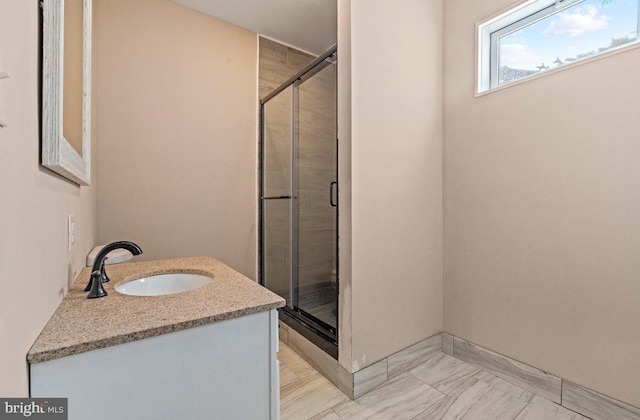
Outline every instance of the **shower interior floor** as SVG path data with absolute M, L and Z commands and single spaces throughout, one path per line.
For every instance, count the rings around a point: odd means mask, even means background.
M 326 282 L 309 286 L 301 286 L 298 290 L 298 307 L 331 327 L 336 328 L 337 322 L 337 292 L 331 282 Z
M 335 329 L 337 328 L 337 292 L 334 285 L 329 281 L 307 285 L 300 285 L 297 290 L 298 294 L 298 304 L 296 307 L 309 314 L 326 324 Z M 288 295 L 288 290 L 274 290 L 274 292 L 281 296 L 286 298 Z

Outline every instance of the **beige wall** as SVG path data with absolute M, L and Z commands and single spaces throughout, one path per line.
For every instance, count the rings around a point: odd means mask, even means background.
M 351 175 L 352 179 L 351 226 L 351 312 L 352 351 L 351 370 L 357 370 L 440 331 L 442 326 L 442 21 L 442 1 L 404 0 L 400 8 L 397 2 L 386 0 L 352 0 L 351 5 Z
M 28 373 L 26 359 L 27 352 L 67 291 L 70 284 L 84 265 L 86 255 L 93 246 L 96 235 L 95 208 L 95 186 L 81 188 L 40 167 L 39 163 L 38 52 L 38 3 L 21 0 L 0 0 L 0 61 L 3 65 L 0 71 L 7 71 L 11 78 L 0 81 L 0 102 L 5 102 L 7 128 L 0 128 L 0 239 L 0 373 L 0 396 L 28 396 Z M 71 253 L 67 252 L 67 217 L 70 213 L 75 216 L 75 246 Z
M 257 191 L 256 106 L 257 102 L 256 71 L 257 54 L 255 34 L 166 0 L 111 0 L 95 2 L 97 71 L 96 76 L 98 155 L 98 236 L 100 243 L 123 239 L 136 241 L 145 250 L 141 258 L 148 259 L 208 254 L 215 257 L 246 275 L 256 279 L 256 221 Z
M 511 0 L 466 1 L 450 0 L 445 3 L 445 251 L 444 329 L 448 332 L 636 406 L 640 406 L 640 224 L 637 217 L 640 206 L 640 156 L 638 107 L 640 94 L 640 49 L 625 52 L 474 99 L 474 24 L 512 4 Z

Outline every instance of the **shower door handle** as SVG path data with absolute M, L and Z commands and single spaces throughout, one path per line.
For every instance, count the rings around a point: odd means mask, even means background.
M 337 181 L 334 181 L 330 183 L 330 205 L 333 207 L 337 207 L 337 203 L 334 203 L 333 199 L 334 197 L 334 187 L 337 187 Z
M 286 199 L 290 199 L 293 197 L 291 196 L 264 196 L 259 198 L 262 200 L 271 200 Z

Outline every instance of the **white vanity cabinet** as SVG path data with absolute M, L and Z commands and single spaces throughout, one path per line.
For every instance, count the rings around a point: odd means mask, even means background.
M 277 310 L 273 309 L 217 322 L 41 362 L 30 364 L 31 397 L 68 397 L 69 420 L 160 420 L 204 419 L 239 420 L 279 419 L 279 371 L 276 357 L 278 342 Z

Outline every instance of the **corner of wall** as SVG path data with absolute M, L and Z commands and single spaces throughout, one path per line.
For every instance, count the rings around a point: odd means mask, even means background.
M 340 207 L 339 220 L 339 320 L 339 365 L 349 372 L 353 372 L 352 361 L 352 327 L 351 250 L 351 149 L 351 0 L 338 0 L 337 7 L 338 13 L 338 154 L 339 198 Z

